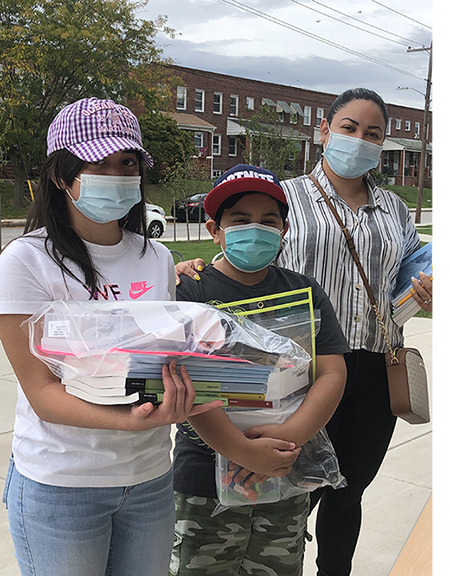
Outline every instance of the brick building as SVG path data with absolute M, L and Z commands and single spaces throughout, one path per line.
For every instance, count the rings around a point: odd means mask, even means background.
M 181 80 L 172 98 L 172 114 L 181 128 L 192 131 L 193 139 L 200 156 L 207 157 L 210 163 L 212 177 L 216 177 L 231 166 L 244 161 L 242 154 L 251 147 L 247 134 L 245 121 L 260 111 L 261 106 L 267 106 L 276 112 L 278 119 L 277 126 L 284 136 L 293 138 L 298 144 L 298 157 L 295 162 L 295 168 L 298 173 L 309 172 L 320 158 L 323 146 L 319 142 L 319 125 L 337 95 L 294 87 L 242 78 L 173 65 L 173 73 Z M 402 106 L 387 104 L 390 119 L 379 168 L 392 177 L 392 182 L 401 185 L 417 185 L 423 129 L 423 110 Z M 427 172 L 426 187 L 431 187 L 431 157 L 432 113 L 427 136 Z

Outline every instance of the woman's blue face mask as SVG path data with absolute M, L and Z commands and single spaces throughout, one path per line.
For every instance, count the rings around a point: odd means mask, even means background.
M 323 153 L 325 159 L 333 172 L 342 178 L 351 179 L 360 177 L 371 169 L 377 167 L 383 146 L 378 145 L 359 138 L 331 132 L 330 129 L 328 142 Z
M 248 273 L 257 272 L 268 266 L 276 257 L 280 248 L 282 230 L 273 227 L 255 223 L 242 225 L 230 226 L 224 229 L 219 228 L 225 232 L 225 243 L 224 256 L 237 270 Z
M 73 203 L 82 214 L 91 220 L 98 223 L 106 223 L 123 218 L 130 210 L 133 206 L 141 201 L 140 176 L 113 176 L 103 175 L 81 174 L 81 179 L 76 178 L 80 183 L 80 194 L 78 200 L 74 200 L 71 196 L 68 190 L 66 190 Z

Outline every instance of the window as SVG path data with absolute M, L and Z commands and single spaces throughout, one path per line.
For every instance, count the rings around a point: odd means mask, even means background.
M 407 120 L 405 120 L 405 131 L 410 131 L 411 129 L 411 121 Z
M 246 100 L 246 108 L 249 110 L 254 110 L 254 98 L 252 97 L 247 97 Z
M 238 114 L 238 103 L 239 97 L 236 95 L 230 95 L 230 116 L 237 116 Z
M 204 98 L 205 94 L 204 90 L 195 89 L 195 111 L 198 112 L 204 112 Z
M 311 124 L 311 107 L 309 106 L 305 106 L 304 109 L 304 117 L 303 122 L 304 126 L 310 126 Z
M 185 87 L 178 86 L 177 89 L 177 103 L 176 108 L 179 110 L 186 110 L 187 92 L 187 88 Z
M 415 122 L 414 129 L 414 138 L 419 139 L 420 137 L 420 122 Z
M 324 117 L 324 108 L 317 108 L 316 119 L 316 127 L 320 127 L 321 122 Z
M 229 137 L 229 156 L 237 156 L 237 141 L 236 137 Z
M 213 155 L 217 155 L 217 156 L 221 155 L 221 135 L 219 134 L 214 134 L 213 137 L 213 142 L 212 147 L 213 151 Z
M 214 95 L 213 108 L 213 112 L 216 114 L 222 114 L 222 109 L 223 95 L 224 94 L 215 92 Z
M 298 120 L 298 113 L 294 113 L 293 111 L 290 115 L 290 123 L 293 124 L 297 124 Z
M 391 134 L 391 130 L 392 118 L 390 118 L 389 117 L 388 122 L 386 129 L 386 134 L 387 136 Z
M 194 135 L 194 145 L 197 151 L 198 156 L 199 155 L 201 154 L 201 150 L 203 147 L 203 133 L 201 132 L 195 132 Z
M 401 130 L 402 120 L 400 119 L 396 119 L 396 121 L 395 126 L 396 130 Z

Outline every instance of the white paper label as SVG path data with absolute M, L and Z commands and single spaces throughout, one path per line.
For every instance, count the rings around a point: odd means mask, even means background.
M 70 333 L 70 321 L 49 321 L 48 326 L 48 336 L 51 337 L 60 338 L 69 337 Z

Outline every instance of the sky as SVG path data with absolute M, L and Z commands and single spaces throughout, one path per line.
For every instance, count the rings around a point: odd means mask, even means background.
M 337 94 L 351 87 L 362 86 L 374 89 L 389 103 L 423 108 L 428 66 L 428 52 L 408 52 L 408 48 L 430 47 L 432 32 L 432 0 L 315 0 L 152 0 L 137 14 L 142 18 L 152 19 L 161 13 L 168 16 L 168 25 L 176 30 L 175 40 L 159 33 L 157 40 L 166 57 L 171 57 L 178 65 L 232 75 Z M 258 11 L 271 19 L 243 10 L 242 6 Z M 406 90 L 397 90 L 398 86 L 410 88 Z

